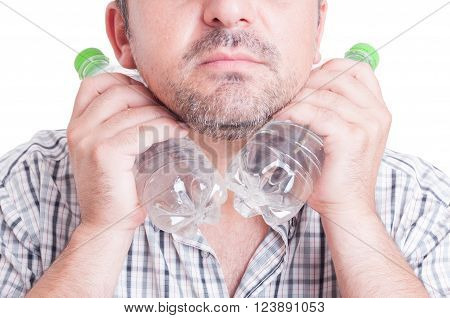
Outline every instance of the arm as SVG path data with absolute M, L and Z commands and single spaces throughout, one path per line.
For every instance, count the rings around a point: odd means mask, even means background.
M 103 232 L 89 229 L 81 224 L 73 233 L 67 247 L 31 290 L 27 293 L 26 297 L 69 297 L 73 298 L 86 297 L 112 297 L 116 283 L 133 237 L 133 232 L 116 231 L 113 229 L 109 229 Z
M 372 70 L 368 64 L 345 59 L 333 59 L 311 72 L 309 79 L 292 104 L 273 116 L 278 120 L 289 120 L 308 127 L 323 138 L 325 155 L 320 178 L 314 182 L 313 192 L 308 200 L 308 204 L 320 214 L 335 267 L 341 295 L 355 297 L 381 297 L 426 296 L 427 292 L 387 233 L 375 211 L 375 190 L 378 172 L 388 136 L 391 122 L 391 116 L 383 100 L 379 84 Z
M 132 240 L 134 231 L 144 222 L 147 212 L 138 196 L 133 168 L 136 156 L 150 148 L 153 143 L 172 138 L 185 136 L 188 132 L 179 126 L 171 114 L 160 105 L 156 104 L 147 88 L 141 84 L 122 74 L 102 74 L 84 80 L 79 90 L 67 132 L 69 155 L 72 165 L 81 214 L 81 224 L 74 232 L 66 248 L 26 296 L 31 297 L 77 297 L 88 296 L 93 297 L 112 296 L 119 275 Z
M 329 215 L 321 220 L 324 228 L 335 268 L 339 286 L 342 296 L 347 297 L 428 297 L 428 293 L 409 265 L 404 258 L 400 250 L 388 234 L 383 224 L 374 210 L 368 209 L 364 211 L 356 211 L 347 215 L 340 213 L 334 216 Z M 357 214 L 358 218 L 351 216 Z

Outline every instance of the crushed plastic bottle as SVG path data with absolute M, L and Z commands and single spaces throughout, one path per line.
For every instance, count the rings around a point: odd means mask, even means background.
M 220 208 L 227 198 L 227 192 L 222 178 L 210 162 L 192 140 L 185 138 L 180 139 L 170 139 L 165 142 L 155 144 L 140 156 L 135 173 L 138 193 L 140 193 L 144 204 L 148 211 L 153 224 L 164 231 L 174 233 L 186 237 L 192 237 L 197 233 L 198 225 L 204 223 L 218 223 L 220 218 Z
M 288 121 L 271 121 L 260 129 L 248 142 L 228 166 L 225 180 L 227 187 L 235 193 L 233 205 L 236 211 L 245 217 L 250 217 L 258 215 L 262 215 L 267 223 L 274 225 L 283 223 L 295 216 L 311 194 L 314 183 L 320 175 L 321 168 L 324 156 L 323 149 L 323 142 L 319 136 L 299 125 Z

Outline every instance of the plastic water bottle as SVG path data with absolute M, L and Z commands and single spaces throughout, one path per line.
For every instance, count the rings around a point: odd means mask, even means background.
M 186 237 L 191 237 L 197 233 L 199 223 L 217 223 L 220 218 L 222 204 L 227 200 L 227 191 L 223 180 L 210 161 L 189 137 L 171 139 L 152 145 L 148 150 L 137 156 L 133 169 L 135 174 L 137 191 L 142 204 L 147 210 L 152 223 L 160 229 L 164 231 Z M 110 65 L 109 60 L 100 50 L 92 48 L 81 51 L 75 61 L 75 68 L 81 79 L 98 74 L 108 72 L 116 72 L 124 74 L 146 85 L 137 70 L 129 70 L 120 66 Z
M 314 184 L 320 176 L 324 158 L 323 141 L 321 137 L 306 128 L 289 121 L 271 121 L 264 126 L 254 135 L 229 164 L 225 177 L 226 186 L 235 193 L 233 202 L 235 210 L 245 217 L 252 217 L 258 215 L 262 215 L 266 222 L 274 225 L 286 222 L 297 214 L 313 192 Z M 369 63 L 374 70 L 379 63 L 379 55 L 369 44 L 359 43 L 351 48 L 345 55 L 346 58 Z
M 221 207 L 227 198 L 227 191 L 223 180 L 210 161 L 201 151 L 192 140 L 185 138 L 179 138 L 157 143 L 140 155 L 135 167 L 136 184 L 138 192 L 148 211 L 153 224 L 164 231 L 177 234 L 186 237 L 192 237 L 197 233 L 199 224 L 206 223 L 212 224 L 220 221 Z
M 323 150 L 323 142 L 319 136 L 299 125 L 286 121 L 270 121 L 253 136 L 228 166 L 225 178 L 228 188 L 235 193 L 233 202 L 235 210 L 245 217 L 250 217 L 258 215 L 262 215 L 267 223 L 275 225 L 283 223 L 296 215 L 312 191 L 314 182 L 319 176 L 324 157 Z

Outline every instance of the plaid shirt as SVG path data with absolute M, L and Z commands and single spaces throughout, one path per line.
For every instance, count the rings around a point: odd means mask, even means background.
M 75 186 L 68 155 L 65 130 L 37 132 L 29 142 L 19 146 L 0 158 L 0 297 L 23 297 L 27 292 L 64 249 L 67 244 L 71 234 L 80 222 L 80 215 Z M 450 179 L 437 168 L 415 156 L 402 154 L 386 149 L 380 167 L 377 181 L 376 194 L 377 211 L 389 235 L 393 238 L 417 276 L 421 279 L 431 296 L 438 297 L 450 296 Z M 330 253 L 318 213 L 305 205 L 296 217 L 284 224 L 272 227 L 251 258 L 234 296 L 239 297 L 340 297 L 339 289 Z M 189 240 L 159 230 L 153 226 L 148 220 L 137 229 L 123 266 L 114 295 L 118 297 L 229 297 L 221 267 L 212 249 L 201 235 Z

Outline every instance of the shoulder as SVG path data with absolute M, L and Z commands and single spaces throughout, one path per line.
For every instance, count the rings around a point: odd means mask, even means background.
M 387 149 L 385 153 L 380 168 L 377 183 L 377 204 L 378 212 L 388 231 L 398 246 L 416 274 L 422 281 L 432 297 L 442 297 L 449 296 L 450 288 L 450 251 L 450 177 L 429 162 L 417 156 L 397 152 Z
M 435 200 L 444 206 L 449 207 L 450 205 L 450 178 L 442 171 L 429 162 L 415 155 L 400 153 L 387 148 L 382 159 L 380 174 L 381 172 L 380 178 L 400 178 L 400 180 L 394 180 L 394 187 L 397 182 L 403 182 L 403 184 L 411 187 L 410 191 L 419 192 L 433 200 Z
M 18 172 L 24 169 L 24 167 L 30 164 L 35 165 L 41 162 L 53 162 L 65 159 L 68 153 L 67 150 L 67 145 L 66 130 L 44 130 L 38 132 L 32 136 L 30 140 L 18 146 L 0 157 L 0 186 L 4 185 L 10 179 Z
M 72 198 L 75 189 L 70 168 L 65 130 L 43 130 L 33 135 L 29 141 L 18 146 L 0 157 L 0 220 L 3 227 L 9 229 L 2 234 L 9 232 L 9 236 L 12 235 L 28 248 L 34 250 L 39 250 L 41 234 L 46 231 L 45 224 L 51 224 L 48 219 L 53 212 L 61 216 L 67 215 L 75 207 L 68 203 L 77 201 Z
M 388 231 L 409 261 L 413 265 L 420 265 L 424 258 L 432 255 L 433 251 L 442 248 L 449 243 L 450 221 L 450 178 L 442 171 L 427 161 L 417 156 L 397 152 L 386 148 L 380 167 L 377 181 L 376 196 L 378 212 Z

